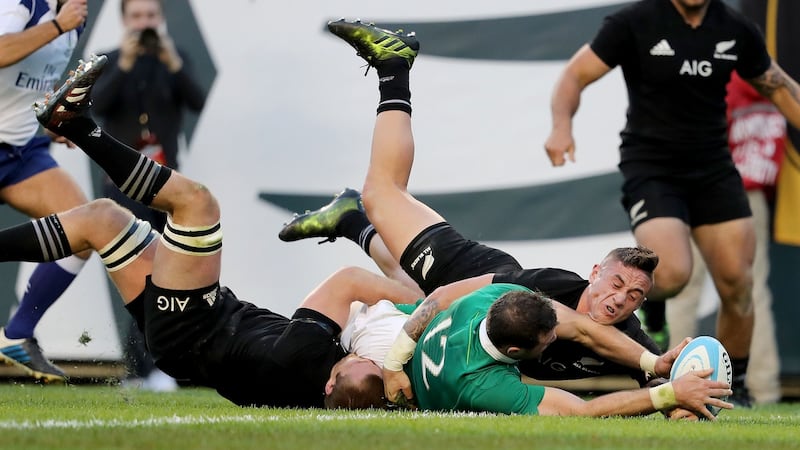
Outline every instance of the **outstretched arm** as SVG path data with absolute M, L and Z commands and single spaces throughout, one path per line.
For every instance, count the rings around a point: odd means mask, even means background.
M 704 379 L 713 372 L 711 368 L 702 371 L 690 372 L 671 382 L 654 388 L 621 391 L 597 397 L 589 401 L 585 401 L 570 393 L 556 388 L 546 388 L 545 394 L 539 406 L 539 415 L 572 415 L 596 417 L 641 415 L 677 407 L 681 407 L 712 420 L 717 419 L 705 406 L 709 405 L 729 409 L 734 406 L 720 399 L 720 398 L 731 394 L 730 387 L 726 383 Z
M 787 75 L 777 63 L 773 61 L 769 68 L 761 76 L 747 80 L 761 95 L 771 100 L 791 124 L 796 128 L 800 129 L 800 87 L 797 82 Z
M 602 61 L 587 44 L 582 47 L 569 61 L 556 84 L 551 99 L 552 128 L 550 135 L 545 143 L 545 148 L 553 166 L 560 166 L 565 164 L 567 158 L 574 163 L 575 146 L 572 131 L 572 118 L 579 108 L 581 94 L 585 87 L 603 76 L 612 69 Z
M 577 312 L 566 306 L 557 302 L 553 302 L 559 322 L 556 328 L 558 338 L 577 342 L 591 349 L 603 357 L 631 368 L 638 368 L 668 378 L 672 364 L 680 350 L 689 342 L 688 338 L 676 347 L 660 356 L 655 355 L 621 331 L 612 326 L 599 324 L 586 315 Z

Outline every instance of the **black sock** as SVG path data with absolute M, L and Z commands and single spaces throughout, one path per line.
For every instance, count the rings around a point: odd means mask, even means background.
M 0 231 L 0 261 L 19 261 L 42 262 L 54 261 L 72 255 L 71 247 L 58 217 L 54 214 Z
M 380 101 L 377 110 L 378 113 L 390 110 L 400 110 L 411 114 L 412 110 L 410 101 L 411 95 L 409 85 L 409 76 L 410 70 L 406 61 L 402 59 L 385 61 L 377 70 L 379 82 Z
M 749 363 L 749 357 L 742 358 L 731 358 L 732 370 L 732 388 L 734 389 L 746 387 L 745 386 L 746 375 L 747 371 L 747 367 Z
M 373 225 L 372 225 L 364 212 L 359 210 L 349 212 L 343 215 L 336 227 L 336 230 L 338 234 L 354 242 L 358 245 L 369 255 L 369 245 L 372 239 L 377 233 Z
M 62 125 L 59 131 L 78 146 L 107 173 L 116 186 L 127 196 L 146 205 L 150 204 L 171 174 L 171 169 L 154 162 L 145 155 L 120 142 L 100 129 L 90 117 L 78 117 Z
M 647 301 L 642 304 L 642 308 L 645 313 L 645 325 L 648 332 L 657 332 L 662 331 L 666 323 L 665 312 L 665 301 Z

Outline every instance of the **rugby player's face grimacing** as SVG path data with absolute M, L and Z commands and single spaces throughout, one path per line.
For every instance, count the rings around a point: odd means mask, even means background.
M 587 314 L 595 321 L 602 324 L 615 324 L 625 320 L 639 308 L 644 301 L 653 284 L 650 276 L 640 269 L 626 266 L 619 261 L 608 259 L 594 266 L 589 279 L 589 285 L 581 299 L 577 309 L 579 312 Z

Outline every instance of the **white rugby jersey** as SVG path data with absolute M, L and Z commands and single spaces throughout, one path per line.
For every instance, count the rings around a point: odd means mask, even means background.
M 63 34 L 15 64 L 0 69 L 0 142 L 11 144 L 17 146 L 24 145 L 36 134 L 39 125 L 32 108 L 34 102 L 42 98 L 57 85 L 71 57 L 83 26 Z M 0 0 L 0 35 L 21 32 L 40 23 L 45 23 L 54 19 L 57 0 Z
M 351 306 L 351 314 L 341 334 L 341 344 L 345 350 L 371 360 L 381 367 L 385 357 L 409 316 L 396 308 L 389 300 L 381 300 L 371 307 L 359 302 L 354 302 Z

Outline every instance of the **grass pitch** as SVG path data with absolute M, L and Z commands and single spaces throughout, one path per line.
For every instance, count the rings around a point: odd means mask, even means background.
M 32 384 L 0 384 L 0 448 L 5 450 L 28 449 L 252 449 L 256 448 L 277 449 L 440 449 L 647 449 L 718 448 L 726 449 L 797 449 L 800 441 L 800 403 L 787 403 L 744 410 L 724 411 L 717 422 L 669 422 L 655 414 L 647 417 L 598 419 L 423 413 L 416 412 L 342 411 L 238 408 L 207 389 L 184 388 L 174 393 L 153 393 L 110 386 L 44 386 Z

